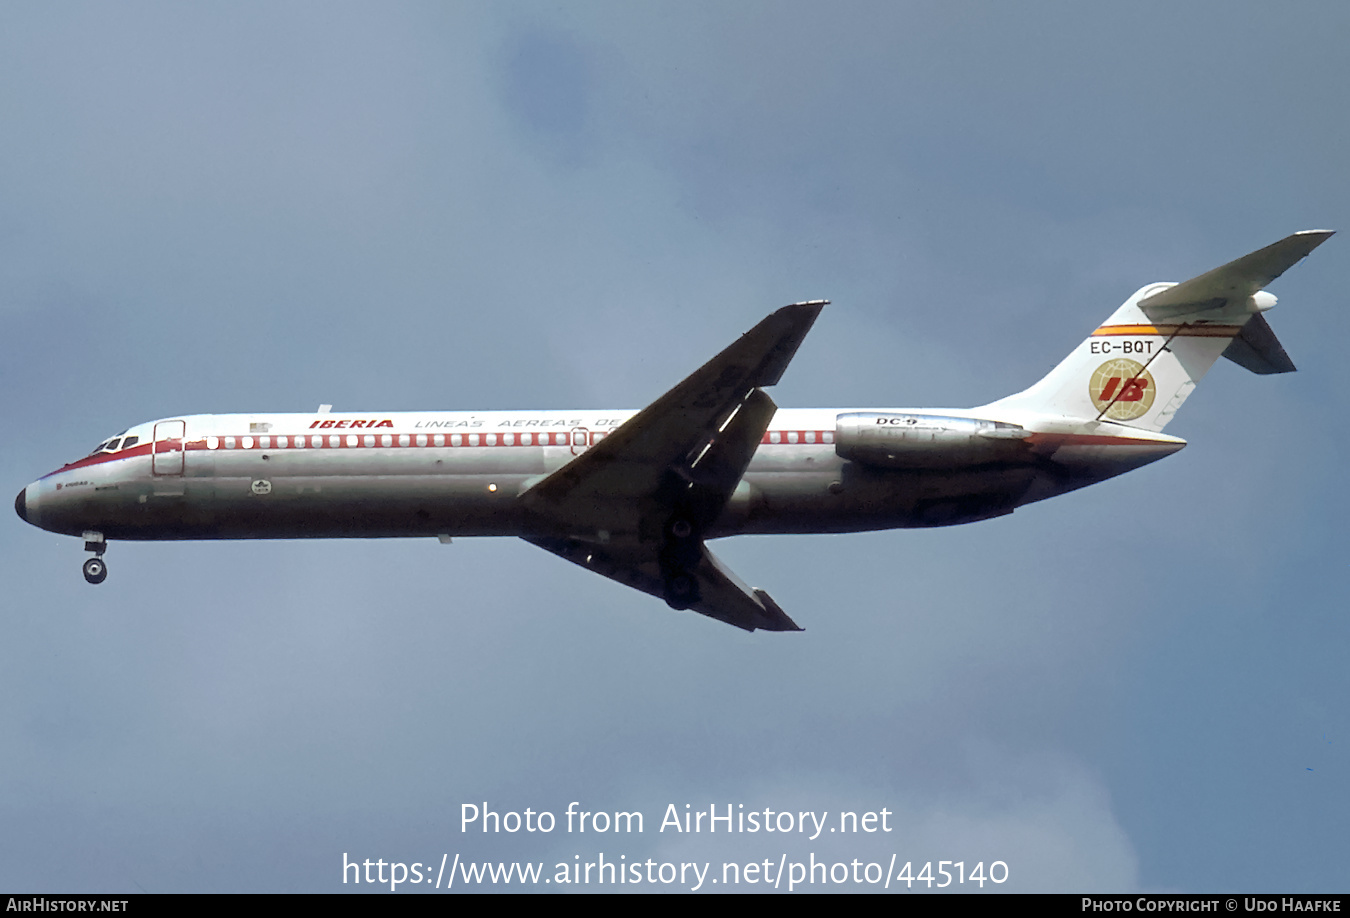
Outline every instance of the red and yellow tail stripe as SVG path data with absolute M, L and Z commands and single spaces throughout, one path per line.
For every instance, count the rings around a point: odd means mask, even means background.
M 1211 337 L 1222 338 L 1232 338 L 1241 332 L 1243 326 L 1235 325 L 1170 325 L 1122 324 L 1101 326 L 1093 332 L 1092 337 L 1111 336 Z

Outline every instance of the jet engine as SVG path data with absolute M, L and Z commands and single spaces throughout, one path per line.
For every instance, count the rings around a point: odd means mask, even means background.
M 1019 425 L 987 420 L 926 414 L 853 412 L 836 415 L 835 452 L 842 458 L 865 465 L 902 469 L 952 469 L 1028 458 L 1028 444 L 1024 441 L 1031 433 Z

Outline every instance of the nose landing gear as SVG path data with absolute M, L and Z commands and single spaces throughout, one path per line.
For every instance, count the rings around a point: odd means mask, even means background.
M 101 584 L 107 577 L 107 566 L 102 557 L 106 549 L 106 542 L 101 532 L 86 531 L 83 535 L 85 542 L 85 550 L 93 552 L 95 556 L 86 560 L 82 568 L 84 577 L 89 584 Z

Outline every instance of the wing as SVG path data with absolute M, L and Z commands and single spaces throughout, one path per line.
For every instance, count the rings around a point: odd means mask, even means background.
M 745 630 L 803 631 L 764 590 L 750 589 L 730 571 L 702 544 L 697 545 L 700 556 L 687 574 L 692 601 L 671 600 L 659 555 L 633 545 L 598 545 L 577 540 L 539 538 L 528 541 L 582 567 L 639 590 L 664 599 L 677 608 L 687 608 Z
M 529 541 L 618 581 L 662 597 L 675 608 L 689 608 L 746 629 L 800 630 L 765 593 L 745 587 L 708 552 L 702 537 L 722 511 L 748 465 L 777 408 L 761 387 L 776 384 L 825 304 L 824 300 L 786 306 L 770 315 L 718 355 L 590 449 L 525 492 L 520 500 L 539 517 L 543 534 Z

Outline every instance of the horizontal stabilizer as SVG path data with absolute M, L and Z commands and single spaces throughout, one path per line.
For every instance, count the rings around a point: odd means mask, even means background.
M 1263 375 L 1293 372 L 1297 369 L 1262 314 L 1257 314 L 1248 320 L 1239 334 L 1233 338 L 1222 355 L 1254 373 Z
M 1257 293 L 1325 241 L 1335 231 L 1311 230 L 1296 233 L 1268 246 L 1194 278 L 1172 286 L 1139 302 L 1139 307 L 1152 319 L 1156 321 L 1194 312 L 1209 306 L 1220 307 L 1231 301 L 1244 301 Z

